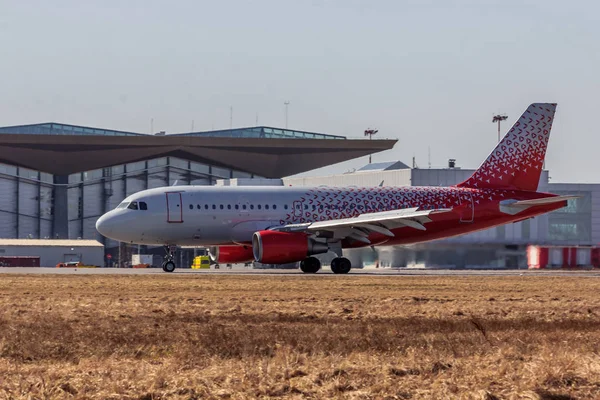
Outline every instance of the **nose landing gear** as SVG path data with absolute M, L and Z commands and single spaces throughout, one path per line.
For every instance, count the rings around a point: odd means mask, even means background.
M 174 262 L 172 261 L 165 261 L 164 263 L 163 261 L 162 267 L 163 271 L 168 272 L 174 272 L 174 271 L 176 267 Z
M 176 269 L 176 265 L 174 261 L 175 260 L 176 246 L 165 246 L 165 252 L 166 250 L 167 254 L 165 257 L 165 259 L 162 264 L 162 268 L 164 272 L 172 272 Z

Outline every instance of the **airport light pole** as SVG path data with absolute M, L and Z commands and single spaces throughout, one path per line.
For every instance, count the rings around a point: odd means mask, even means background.
M 364 133 L 365 136 L 369 136 L 369 140 L 371 140 L 373 135 L 377 133 L 378 131 L 379 130 L 375 130 L 368 128 L 370 129 L 365 130 Z M 371 153 L 369 156 L 369 165 L 371 162 Z
M 508 118 L 507 115 L 494 115 L 493 118 L 492 122 L 495 123 L 497 122 L 498 124 L 498 142 L 500 142 L 500 127 L 501 121 L 503 121 L 507 119 Z
M 287 130 L 288 126 L 288 107 L 290 103 L 289 101 L 285 101 L 284 103 L 285 107 L 285 127 Z

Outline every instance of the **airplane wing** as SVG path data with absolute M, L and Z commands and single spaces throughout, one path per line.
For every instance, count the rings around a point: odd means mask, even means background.
M 372 232 L 376 232 L 391 237 L 395 237 L 391 229 L 402 227 L 409 227 L 420 230 L 426 230 L 425 224 L 432 220 L 428 217 L 433 214 L 446 213 L 452 211 L 452 208 L 443 209 L 421 210 L 417 208 L 404 209 L 380 212 L 362 214 L 356 217 L 338 219 L 299 224 L 292 224 L 270 228 L 272 230 L 292 232 L 331 232 L 335 238 L 351 238 L 369 244 L 368 235 Z

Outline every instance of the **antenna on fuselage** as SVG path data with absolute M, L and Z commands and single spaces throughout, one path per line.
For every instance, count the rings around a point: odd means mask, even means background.
M 178 182 L 177 178 L 173 183 L 172 186 L 176 186 Z
M 384 180 L 382 180 L 380 184 L 377 186 L 382 187 L 384 183 Z

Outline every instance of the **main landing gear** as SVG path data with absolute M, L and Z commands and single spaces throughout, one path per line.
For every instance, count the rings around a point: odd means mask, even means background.
M 315 273 L 319 271 L 321 267 L 321 264 L 320 260 L 315 257 L 309 257 L 300 262 L 300 269 L 305 273 Z
M 331 269 L 334 274 L 347 274 L 351 269 L 351 262 L 347 258 L 341 257 L 337 257 L 332 260 L 331 265 Z M 300 269 L 305 273 L 315 273 L 319 271 L 321 267 L 321 261 L 315 257 L 309 257 L 300 262 Z
M 349 259 L 342 257 L 337 257 L 332 260 L 331 265 L 331 269 L 333 273 L 338 274 L 347 274 L 351 269 L 351 263 Z
M 167 254 L 164 261 L 163 260 L 162 267 L 163 271 L 168 272 L 172 272 L 176 269 L 175 258 L 176 247 L 174 246 L 165 246 L 165 251 L 166 249 Z

